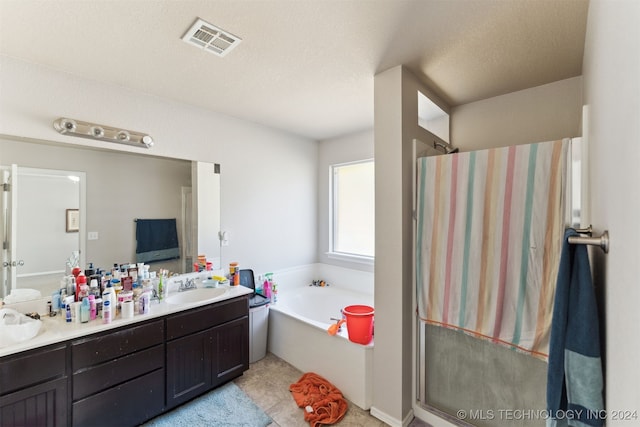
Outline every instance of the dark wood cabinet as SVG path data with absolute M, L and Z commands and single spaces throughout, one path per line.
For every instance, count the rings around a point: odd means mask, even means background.
M 211 361 L 212 346 L 211 341 L 211 335 L 210 331 L 205 331 L 186 336 L 167 343 L 167 407 L 172 408 L 210 389 L 212 384 L 211 379 L 212 368 Z
M 248 348 L 249 338 L 248 299 L 244 297 L 202 308 L 196 309 L 167 318 L 167 398 L 167 407 L 172 408 L 184 402 L 240 375 L 249 368 L 249 353 Z
M 226 382 L 240 375 L 249 368 L 249 322 L 248 315 L 214 328 L 212 332 L 213 336 L 214 353 L 213 370 L 213 385 L 216 386 Z
M 164 371 L 157 370 L 135 378 L 73 403 L 73 426 L 107 427 L 120 426 L 136 426 L 160 414 L 164 408 Z
M 249 368 L 249 312 L 248 295 L 162 317 L 129 325 L 61 343 L 0 358 L 0 426 L 136 426 L 240 375 Z
M 23 390 L 0 397 L 0 425 L 4 427 L 35 426 L 62 426 L 67 425 L 67 378 L 47 382 L 33 386 Z
M 0 426 L 6 427 L 19 426 L 63 426 L 68 424 L 68 399 L 67 352 L 65 344 L 60 344 L 5 357 L 0 360 Z
M 164 397 L 165 377 L 164 319 L 148 321 L 139 325 L 126 327 L 81 339 L 71 342 L 72 378 L 72 425 L 77 426 L 134 426 L 161 413 L 165 406 Z

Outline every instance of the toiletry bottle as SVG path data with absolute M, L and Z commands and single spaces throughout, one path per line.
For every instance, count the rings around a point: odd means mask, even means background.
M 99 293 L 98 283 L 97 279 L 93 278 L 94 279 L 91 279 L 89 290 L 89 295 L 97 296 L 101 293 Z
M 115 263 L 111 271 L 112 277 L 112 278 L 117 279 L 121 278 L 120 277 L 120 269 L 117 263 Z
M 267 280 L 265 280 L 263 286 L 263 290 L 265 298 L 266 298 L 269 300 L 271 300 L 271 289 L 270 282 Z
M 81 311 L 82 303 L 81 301 L 78 301 L 71 303 L 72 317 L 74 323 L 81 323 Z
M 263 294 L 263 285 L 262 276 L 260 275 L 259 274 L 256 286 L 256 293 L 261 294 Z
M 139 314 L 148 314 L 149 312 L 150 296 L 151 295 L 150 291 L 145 291 L 140 295 L 139 302 Z
M 229 265 L 229 274 L 228 278 L 230 282 L 231 285 L 235 284 L 233 283 L 236 270 L 238 269 L 238 262 L 231 262 Z
M 240 284 L 240 271 L 239 266 L 236 266 L 233 278 L 233 285 L 235 286 L 239 286 Z
M 67 290 L 66 292 L 67 296 L 74 296 L 75 299 L 76 287 L 75 277 L 73 275 L 68 277 L 67 284 Z
M 96 318 L 102 318 L 103 303 L 103 299 L 101 298 L 97 298 L 96 300 L 95 298 L 96 314 Z
M 60 289 L 52 294 L 52 311 L 56 312 L 60 312 L 59 311 L 61 307 L 61 300 Z
M 82 300 L 80 308 L 80 322 L 82 323 L 86 323 L 89 321 L 90 313 L 90 303 L 88 297 L 84 297 Z
M 103 323 L 107 324 L 112 322 L 112 318 L 111 313 L 112 315 L 110 300 L 106 298 L 103 302 Z
M 86 277 L 88 277 L 92 276 L 95 272 L 95 270 L 93 266 L 93 263 L 89 263 L 87 269 L 85 269 L 84 273 Z
M 66 321 L 67 323 L 71 323 L 72 321 L 71 307 L 70 304 L 67 304 L 66 307 Z
M 159 301 L 162 301 L 164 297 L 164 293 L 163 295 L 164 290 L 163 275 L 161 271 L 160 273 L 158 285 L 157 293 Z
M 76 297 L 76 301 L 81 301 L 83 296 L 87 295 L 83 295 L 84 291 L 83 287 L 86 286 L 86 276 L 82 273 L 80 273 L 76 278 L 76 288 L 75 293 Z
M 115 290 L 111 284 L 109 284 L 103 293 L 102 297 L 103 301 L 103 311 L 104 309 L 104 303 L 109 300 L 111 308 L 113 310 L 115 306 L 116 297 L 115 296 Z
M 96 296 L 92 294 L 88 296 L 90 306 L 89 311 L 89 319 L 91 320 L 95 320 L 97 316 Z
M 110 271 L 108 272 L 106 272 L 101 278 L 101 282 L 100 291 L 103 292 L 106 288 L 108 283 L 110 283 L 111 279 L 112 276 Z

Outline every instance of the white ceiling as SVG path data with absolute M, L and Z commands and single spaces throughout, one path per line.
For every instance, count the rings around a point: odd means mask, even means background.
M 278 128 L 314 139 L 325 139 L 373 127 L 373 83 L 375 74 L 401 64 L 418 74 L 450 107 L 581 75 L 588 0 L 138 0 L 0 0 L 0 53 L 96 81 L 110 83 Z M 180 38 L 198 17 L 238 36 L 244 40 L 223 59 L 183 42 Z

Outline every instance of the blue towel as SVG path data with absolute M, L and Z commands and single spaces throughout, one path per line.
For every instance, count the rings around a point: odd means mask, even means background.
M 550 416 L 547 420 L 547 427 L 579 426 L 604 426 L 603 381 L 600 348 L 598 314 L 587 249 L 585 245 L 576 245 L 568 243 L 568 237 L 579 235 L 574 229 L 568 229 L 565 234 L 565 240 L 561 256 L 555 298 L 551 330 L 547 380 L 547 408 Z
M 137 243 L 136 250 L 136 262 L 148 263 L 174 259 L 179 258 L 180 254 L 177 232 L 176 219 L 173 218 L 169 219 L 136 219 L 136 239 Z

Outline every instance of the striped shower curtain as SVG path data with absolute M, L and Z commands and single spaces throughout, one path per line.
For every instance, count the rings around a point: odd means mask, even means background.
M 428 323 L 456 329 L 545 359 L 547 355 L 555 286 L 564 231 L 566 164 L 569 140 L 515 146 L 417 159 L 417 211 L 416 270 L 419 317 Z

